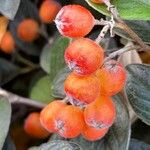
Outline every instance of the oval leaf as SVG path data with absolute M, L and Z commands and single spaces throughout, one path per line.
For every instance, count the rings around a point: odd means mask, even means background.
M 8 82 L 18 75 L 20 72 L 20 68 L 12 63 L 13 62 L 10 62 L 4 59 L 0 58 L 0 85 L 2 85 Z
M 0 130 L 1 128 L 0 135 L 0 150 L 2 149 L 4 143 L 7 136 L 7 135 L 9 128 L 11 116 L 11 106 L 7 99 L 1 96 L 0 97 Z
M 15 16 L 17 12 L 20 2 L 20 0 L 12 0 L 14 1 L 10 0 L 0 0 L 0 12 L 5 16 L 12 20 Z
M 150 18 L 150 1 L 148 0 L 111 0 L 112 4 L 116 6 L 121 17 L 121 18 L 129 20 L 149 20 Z M 107 7 L 104 5 L 94 4 L 96 3 L 91 2 L 91 0 L 85 0 L 88 4 L 96 10 L 103 14 L 108 16 L 109 14 L 107 10 Z
M 31 88 L 30 89 L 29 97 L 32 99 L 45 103 L 48 103 L 52 101 L 53 99 L 53 97 L 51 95 L 51 87 L 50 89 L 51 85 L 49 76 L 42 76 L 44 77 L 40 77 L 35 83 L 34 82 Z
M 128 76 L 126 85 L 125 90 L 126 88 L 126 93 L 130 103 L 133 108 L 133 109 L 140 119 L 147 124 L 150 125 L 150 67 L 149 65 L 135 64 L 131 64 L 133 65 L 128 65 L 126 68 L 128 72 Z

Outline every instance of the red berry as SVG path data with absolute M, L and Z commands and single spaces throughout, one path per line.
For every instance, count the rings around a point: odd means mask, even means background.
M 87 106 L 84 111 L 84 116 L 86 124 L 90 126 L 98 129 L 102 128 L 106 128 L 110 127 L 113 123 L 115 119 L 116 115 L 116 111 L 115 106 L 111 98 L 104 96 L 102 97 L 97 98 L 94 102 L 88 105 Z
M 45 129 L 43 128 L 40 122 L 40 114 L 38 112 L 34 112 L 32 113 L 26 118 L 24 126 L 24 131 L 25 129 L 26 133 L 34 137 L 39 138 L 45 138 L 49 136 L 49 132 Z
M 66 94 L 70 99 L 69 99 L 71 103 L 77 106 L 83 106 L 90 103 L 96 99 L 98 97 L 99 93 L 99 86 L 97 78 L 93 75 L 87 76 L 83 76 L 77 75 L 77 74 L 73 72 L 67 78 L 64 84 L 64 87 Z
M 90 11 L 83 7 L 79 5 L 69 5 L 62 7 L 62 8 L 57 15 L 55 19 L 55 22 L 58 29 L 61 34 L 65 36 L 72 37 L 82 37 L 88 34 L 92 29 L 94 25 L 94 18 Z
M 126 72 L 122 65 L 116 61 L 115 60 L 111 60 L 107 62 L 106 62 L 102 68 L 98 70 L 97 69 L 96 75 L 99 81 L 100 89 L 100 94 L 102 95 L 111 96 L 116 94 L 124 87 L 126 78 Z
M 53 22 L 58 12 L 61 8 L 61 5 L 57 2 L 53 0 L 45 0 L 47 1 L 43 1 L 43 3 L 41 5 L 39 12 L 40 20 L 41 18 L 42 22 L 46 23 L 50 23 Z
M 69 106 L 68 106 L 63 109 L 56 115 L 55 120 L 55 126 L 57 131 L 62 137 L 69 138 L 74 138 L 78 136 L 82 131 L 84 127 L 85 123 L 84 124 L 84 119 L 82 110 L 79 110 L 81 109 L 75 106 L 71 105 Z
M 68 106 L 67 105 L 59 100 L 56 100 L 54 101 L 49 104 L 41 111 L 40 115 L 40 119 L 41 123 L 45 129 L 46 129 L 50 132 L 56 132 L 55 125 L 55 117 L 59 111 L 61 111 L 64 107 Z
M 104 128 L 98 129 L 91 127 L 87 125 L 86 125 L 82 133 L 82 136 L 86 139 L 90 141 L 94 141 L 99 140 L 104 137 L 107 132 L 108 132 L 108 128 Z
M 101 46 L 98 45 L 93 41 L 87 38 L 79 38 L 71 43 L 68 47 L 65 52 L 65 60 L 68 65 L 72 70 L 72 68 L 78 73 L 84 75 L 90 74 L 94 72 L 102 65 L 104 57 L 104 51 Z
M 12 32 L 7 31 L 3 36 L 1 42 L 0 47 L 2 51 L 8 54 L 12 53 L 15 48 L 15 42 L 13 37 L 11 33 Z

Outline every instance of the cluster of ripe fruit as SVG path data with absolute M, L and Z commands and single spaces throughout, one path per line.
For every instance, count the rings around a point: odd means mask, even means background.
M 38 22 L 32 18 L 26 18 L 19 22 L 19 23 L 17 27 L 17 34 L 18 38 L 22 40 L 23 41 L 28 42 L 32 42 L 38 38 L 40 33 L 40 26 Z M 53 0 L 44 0 L 41 5 L 39 9 L 39 15 L 41 22 L 46 23 L 52 23 L 56 16 L 56 15 L 61 8 L 61 6 L 57 1 Z M 15 49 L 16 45 L 13 36 L 10 31 L 7 31 L 4 35 L 1 41 L 0 45 L 0 49 L 4 52 L 8 54 L 12 53 Z
M 112 125 L 115 119 L 116 115 L 116 109 L 111 97 L 119 92 L 123 87 L 125 83 L 126 75 L 124 68 L 121 64 L 114 60 L 104 61 L 104 51 L 102 47 L 93 41 L 89 39 L 83 37 L 91 31 L 94 25 L 94 18 L 90 12 L 85 8 L 81 6 L 77 5 L 67 5 L 62 8 L 57 15 L 55 21 L 58 29 L 63 36 L 68 36 L 72 38 L 76 38 L 70 44 L 67 48 L 64 55 L 67 65 L 73 70 L 67 78 L 64 84 L 64 88 L 68 100 L 66 103 L 60 100 L 56 100 L 47 105 L 40 113 L 40 121 L 42 125 L 48 132 L 53 133 L 57 133 L 63 137 L 68 138 L 74 138 L 81 134 L 86 139 L 92 141 L 100 139 L 107 133 L 109 129 Z

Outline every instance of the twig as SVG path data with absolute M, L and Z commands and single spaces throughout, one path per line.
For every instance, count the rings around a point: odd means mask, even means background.
M 0 95 L 6 97 L 9 101 L 9 102 L 13 104 L 14 103 L 18 103 L 27 105 L 36 107 L 41 109 L 42 108 L 46 106 L 47 105 L 40 102 L 36 101 L 26 98 L 22 97 L 7 91 L 1 88 L 0 89 Z

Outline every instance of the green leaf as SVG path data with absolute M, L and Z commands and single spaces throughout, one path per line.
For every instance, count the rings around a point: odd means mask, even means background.
M 133 31 L 137 33 L 140 38 L 145 42 L 146 42 L 150 43 L 150 32 L 149 28 L 150 24 L 150 21 L 143 21 L 145 20 L 139 21 L 135 20 L 133 21 L 126 21 L 127 25 L 131 27 Z M 131 40 L 130 36 L 125 32 L 123 30 L 116 28 L 114 28 L 114 32 L 120 36 L 124 38 L 129 39 Z
M 12 63 L 13 62 L 10 62 L 4 59 L 0 58 L 0 86 L 8 82 L 18 75 L 20 72 L 20 68 Z
M 65 97 L 64 86 L 64 82 L 71 71 L 70 70 L 68 67 L 63 68 L 65 69 L 59 70 L 61 71 L 57 74 L 52 83 L 51 90 L 52 88 L 52 95 L 57 98 L 64 98 Z
M 12 0 L 14 1 L 10 0 L 0 0 L 0 11 L 3 15 L 12 20 L 15 16 L 17 12 L 20 2 L 20 0 Z
M 53 99 L 53 97 L 51 95 L 51 84 L 49 76 L 42 76 L 44 77 L 40 77 L 35 83 L 34 82 L 30 90 L 29 97 L 32 99 L 45 103 L 50 103 Z
M 150 125 L 150 65 L 134 64 L 130 64 L 132 65 L 128 65 L 126 68 L 128 72 L 126 87 L 125 86 L 127 96 L 132 107 L 135 112 L 142 121 L 149 125 Z
M 128 110 L 126 106 L 123 102 L 122 96 L 118 95 L 114 97 L 114 101 L 116 105 L 117 116 L 115 121 L 112 127 L 110 127 L 109 131 L 103 139 L 97 141 L 91 142 L 86 140 L 81 136 L 77 138 L 68 140 L 77 144 L 82 148 L 80 149 L 91 150 L 100 150 L 98 149 L 105 150 L 128 150 L 129 143 L 130 137 L 130 127 L 131 129 L 129 115 Z M 66 140 L 61 137 L 55 134 L 51 136 L 50 140 L 55 140 L 57 139 L 62 140 Z
M 51 50 L 51 57 L 50 62 L 51 60 L 50 67 L 50 74 L 49 74 L 51 79 L 55 79 L 54 78 L 61 69 L 65 67 L 66 63 L 65 65 L 64 56 L 64 52 L 65 50 L 68 46 L 70 42 L 70 39 L 65 37 L 62 37 L 58 39 L 55 43 Z
M 4 143 L 7 136 L 7 135 L 9 128 L 11 117 L 11 106 L 7 99 L 1 96 L 0 97 L 0 131 L 1 129 L 0 134 L 0 150 L 2 149 Z
M 128 20 L 149 20 L 150 18 L 150 1 L 148 0 L 111 0 L 111 3 L 116 6 L 121 17 L 122 18 Z M 107 10 L 107 7 L 104 5 L 94 4 L 96 3 L 91 2 L 91 0 L 85 0 L 89 5 L 99 12 L 103 14 L 108 16 L 109 14 Z

